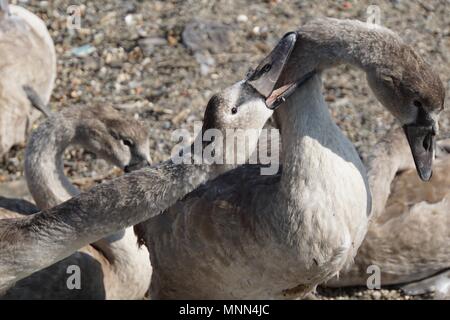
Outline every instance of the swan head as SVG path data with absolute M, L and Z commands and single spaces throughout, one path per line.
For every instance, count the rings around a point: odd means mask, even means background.
M 300 45 L 292 49 L 296 42 L 302 43 L 304 35 L 287 34 L 269 55 L 269 61 L 274 61 L 276 57 L 280 57 L 283 67 L 281 76 L 277 73 L 277 89 L 269 88 L 275 94 L 280 90 L 285 91 L 280 97 L 288 95 L 315 71 L 319 71 L 340 62 L 345 62 L 361 66 L 366 72 L 369 84 L 378 99 L 402 124 L 409 142 L 418 173 L 421 179 L 425 181 L 431 179 L 435 139 L 438 129 L 438 117 L 444 106 L 444 98 L 445 94 L 443 85 L 438 76 L 424 60 L 414 51 L 412 47 L 402 42 L 400 38 L 384 29 L 376 31 L 378 37 L 369 37 L 362 40 L 354 35 L 358 42 L 355 46 L 378 39 L 377 43 L 367 45 L 364 55 L 358 50 L 352 50 L 353 45 L 341 47 L 342 42 L 349 41 L 338 37 L 339 31 L 334 30 L 325 30 L 326 37 L 320 32 L 314 36 L 318 39 L 309 38 L 304 46 Z M 267 96 L 266 90 L 254 81 L 250 81 L 258 91 Z M 328 28 L 329 20 L 325 20 L 325 24 L 319 24 L 317 28 Z M 335 36 L 340 40 L 329 43 L 329 38 L 335 40 Z M 302 68 L 300 68 L 302 60 L 308 58 Z M 264 68 L 265 60 L 256 70 Z M 291 56 L 291 63 L 284 62 Z M 299 53 L 303 49 L 312 51 Z M 348 35 L 349 30 L 341 30 Z M 318 30 L 310 30 L 313 34 Z M 343 54 L 335 54 L 341 50 Z M 371 50 L 372 46 L 378 50 Z M 283 46 L 281 42 L 288 43 Z
M 225 163 L 248 159 L 256 148 L 260 132 L 267 121 L 273 114 L 273 110 L 279 106 L 292 91 L 276 88 L 276 84 L 283 71 L 296 42 L 297 34 L 289 33 L 282 39 L 271 53 L 259 63 L 258 67 L 248 73 L 246 79 L 239 82 L 227 88 L 220 93 L 213 96 L 209 101 L 205 111 L 202 132 L 204 137 L 207 132 L 214 129 L 220 132 L 222 137 L 222 153 L 219 157 L 226 156 Z M 213 151 L 217 151 L 217 141 Z M 227 159 L 232 155 L 234 159 Z M 211 141 L 210 136 L 207 140 Z
M 205 110 L 203 126 L 203 130 L 213 129 L 217 129 L 225 133 L 226 130 L 249 129 L 261 129 L 273 113 L 271 109 L 266 106 L 265 98 L 260 94 L 251 86 L 244 81 L 240 81 L 219 93 L 212 96 L 209 101 Z
M 220 161 L 225 164 L 242 164 L 246 161 L 256 148 L 261 130 L 267 121 L 273 115 L 273 110 L 267 107 L 266 102 L 264 97 L 245 81 L 241 81 L 212 96 L 207 105 L 204 116 L 202 131 L 204 156 L 212 154 L 214 161 Z
M 119 167 L 127 172 L 138 169 L 151 163 L 150 152 L 150 145 L 148 131 L 147 127 L 140 121 L 128 115 L 122 113 L 110 106 L 91 107 L 81 108 L 76 131 L 76 137 L 77 143 L 87 150 L 108 161 Z
M 438 118 L 440 113 L 444 108 L 445 90 L 439 77 L 426 62 L 417 55 L 411 47 L 404 45 L 397 59 L 389 62 L 389 67 L 379 67 L 367 73 L 368 83 L 379 101 L 401 122 L 412 152 L 417 171 L 422 180 L 427 181 L 432 177 L 432 164 L 435 154 L 435 142 L 438 131 Z
M 300 79 L 293 83 L 279 87 L 278 85 L 279 81 L 283 74 L 296 44 L 298 36 L 296 32 L 291 32 L 284 35 L 273 50 L 261 61 L 255 70 L 248 71 L 246 82 L 250 85 L 266 99 L 266 103 L 269 108 L 275 109 L 285 101 L 288 96 L 294 92 L 297 85 L 304 79 Z M 305 76 L 309 78 L 309 74 Z

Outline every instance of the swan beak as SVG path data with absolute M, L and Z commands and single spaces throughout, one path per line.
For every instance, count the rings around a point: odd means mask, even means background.
M 256 69 L 250 72 L 247 76 L 246 82 L 251 86 L 265 98 L 267 107 L 271 109 L 274 109 L 282 103 L 286 98 L 288 93 L 294 92 L 288 86 L 276 89 L 276 85 L 289 59 L 297 40 L 297 35 L 294 31 L 286 34 L 268 56 L 262 60 Z
M 147 160 L 142 160 L 142 161 L 130 164 L 125 166 L 124 168 L 124 172 L 127 173 L 142 169 L 143 168 L 151 166 L 151 162 L 150 162 Z
M 421 126 L 412 124 L 403 126 L 404 131 L 411 149 L 417 171 L 420 178 L 424 181 L 430 181 L 432 174 L 432 165 L 435 155 L 436 133 L 434 126 Z

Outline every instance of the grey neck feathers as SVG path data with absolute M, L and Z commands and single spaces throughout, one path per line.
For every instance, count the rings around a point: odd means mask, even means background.
M 397 163 L 388 157 L 384 160 L 384 156 L 382 157 L 377 157 L 376 159 L 369 162 L 369 184 L 371 189 L 373 200 L 373 205 L 371 219 L 375 219 L 383 212 L 390 194 L 391 187 L 391 183 L 396 175 L 397 169 Z
M 394 33 L 386 28 L 357 21 L 327 18 L 314 20 L 301 27 L 298 31 L 299 38 L 293 52 L 292 57 L 285 69 L 283 76 L 279 81 L 280 86 L 301 78 L 308 73 L 313 71 L 320 72 L 325 69 L 343 63 L 352 65 L 364 70 L 367 74 L 385 68 L 392 68 L 402 52 L 402 40 Z M 290 109 L 281 107 L 279 113 L 292 112 L 283 122 L 289 124 L 289 119 L 297 119 L 289 125 L 302 127 L 298 132 L 311 129 L 306 135 L 303 131 L 303 137 L 309 135 L 319 140 L 320 144 L 332 151 L 340 157 L 353 163 L 366 180 L 365 170 L 353 147 L 331 120 L 329 114 L 323 110 L 327 106 L 322 97 L 319 84 L 313 85 L 308 90 L 304 90 L 303 97 L 299 92 L 299 98 L 289 100 L 302 101 L 299 105 L 305 110 L 296 117 Z M 297 152 L 305 152 L 298 142 L 296 147 L 287 149 L 286 160 L 282 170 L 294 163 L 289 157 L 295 158 Z M 320 164 L 314 169 L 319 160 L 309 159 L 310 172 L 320 172 Z M 289 133 L 282 133 L 283 144 L 293 138 Z M 307 176 L 302 183 L 308 183 Z M 310 154 L 315 154 L 316 150 L 311 150 Z M 371 197 L 369 193 L 367 198 L 370 202 Z M 335 144 L 341 140 L 342 145 Z M 304 138 L 301 143 L 306 145 Z M 369 211 L 372 204 L 368 203 Z M 320 126 L 319 121 L 325 121 Z M 308 175 L 305 169 L 303 174 Z M 297 128 L 293 127 L 294 133 Z
M 315 201 L 325 201 L 321 199 L 309 198 L 315 196 L 322 197 L 325 193 L 334 194 L 339 185 L 339 177 L 344 177 L 349 181 L 363 181 L 367 198 L 367 211 L 371 208 L 369 188 L 365 169 L 353 145 L 340 130 L 333 121 L 321 91 L 322 87 L 319 75 L 315 75 L 300 87 L 276 112 L 281 124 L 281 137 L 283 146 L 282 150 L 283 170 L 281 181 L 281 196 L 285 199 L 279 203 L 289 203 L 303 207 L 306 203 L 310 205 Z M 334 172 L 338 166 L 342 166 L 341 172 Z
M 325 148 L 329 147 L 327 139 L 329 135 L 334 134 L 336 130 L 321 92 L 321 83 L 319 75 L 315 75 L 296 90 L 296 92 L 276 111 L 276 115 L 281 124 L 281 137 L 283 146 L 282 150 L 283 170 L 282 181 L 286 191 L 290 191 L 297 192 L 291 186 L 297 179 L 304 180 L 306 176 L 317 175 L 318 171 L 313 168 L 317 154 L 320 150 L 308 142 L 312 139 Z
M 383 212 L 390 194 L 391 188 L 391 184 L 398 172 L 404 169 L 414 167 L 412 157 L 409 152 L 409 148 L 403 133 L 401 129 L 393 129 L 377 145 L 368 162 L 368 172 L 369 182 L 373 198 L 372 219 L 376 220 Z
M 221 173 L 214 166 L 206 165 L 178 165 L 169 160 L 155 167 L 143 169 L 126 175 L 95 187 L 88 192 L 83 193 L 55 207 L 18 221 L 0 220 L 0 236 L 3 236 L 0 246 L 1 261 L 0 266 L 0 290 L 40 269 L 44 268 L 70 255 L 80 248 L 125 228 L 136 224 L 160 214 L 171 205 L 201 184 Z
M 367 72 L 373 71 L 378 68 L 392 67 L 392 62 L 399 59 L 392 59 L 401 54 L 402 41 L 396 34 L 389 30 L 380 26 L 365 23 L 353 20 L 342 20 L 327 18 L 325 19 L 316 19 L 304 25 L 297 31 L 299 38 L 292 54 L 293 57 L 286 68 L 286 72 L 280 82 L 284 84 L 295 78 L 299 79 L 303 75 L 314 70 L 321 71 L 327 68 L 343 63 L 353 65 L 362 69 Z
M 32 134 L 27 145 L 25 159 L 25 171 L 28 187 L 37 205 L 41 209 L 47 209 L 69 199 L 79 193 L 78 189 L 72 185 L 64 174 L 63 167 L 63 154 L 65 149 L 71 144 L 75 142 L 76 126 L 76 120 L 66 118 L 61 115 L 55 115 L 48 119 L 37 129 Z
M 73 186 L 64 174 L 63 167 L 63 152 L 69 145 L 83 142 L 77 133 L 77 128 L 82 122 L 77 114 L 55 114 L 42 124 L 31 136 L 26 150 L 25 171 L 29 189 L 38 207 L 43 210 L 53 207 L 79 194 L 79 190 Z M 116 270 L 117 279 L 115 281 L 127 282 L 132 286 L 131 279 L 141 279 L 137 273 L 150 266 L 147 254 L 137 247 L 136 240 L 132 230 L 123 230 L 117 229 L 115 233 L 99 240 L 91 245 L 97 250 L 102 253 L 109 262 L 112 269 Z M 53 241 L 51 236 L 45 236 L 49 241 Z M 51 242 L 44 245 L 52 246 Z M 47 227 L 53 226 L 50 222 Z M 74 249 L 70 254 L 81 247 Z

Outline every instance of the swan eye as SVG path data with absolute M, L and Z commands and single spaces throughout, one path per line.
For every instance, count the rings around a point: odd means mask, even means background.
M 120 140 L 120 138 L 118 134 L 114 131 L 110 130 L 109 132 L 112 137 L 117 140 Z
M 418 100 L 414 100 L 413 102 L 414 106 L 418 107 L 416 108 L 421 108 L 422 107 L 422 103 Z
M 237 112 L 237 108 L 235 107 L 234 106 L 231 110 L 232 114 L 236 114 Z
M 129 139 L 122 139 L 123 144 L 129 147 L 133 147 L 134 144 L 133 141 L 132 141 Z

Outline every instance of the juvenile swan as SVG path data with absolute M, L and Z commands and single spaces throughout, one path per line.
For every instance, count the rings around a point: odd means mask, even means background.
M 151 292 L 154 298 L 201 299 L 257 299 L 304 296 L 320 283 L 330 278 L 351 262 L 366 233 L 371 206 L 369 189 L 364 168 L 353 146 L 331 119 L 327 105 L 322 97 L 320 76 L 315 75 L 295 91 L 276 114 L 281 125 L 282 153 L 282 173 L 275 176 L 260 176 L 257 168 L 243 166 L 201 187 L 168 209 L 166 213 L 140 225 L 140 236 L 149 247 L 153 269 Z M 401 120 L 409 137 L 419 173 L 424 180 L 430 177 L 437 112 L 442 109 L 444 92 L 440 80 L 420 58 L 391 31 L 355 21 L 328 19 L 320 19 L 305 25 L 297 33 L 298 39 L 274 92 L 294 90 L 296 82 L 337 63 L 351 63 L 366 71 L 370 85 L 384 106 Z M 264 94 L 266 89 L 259 83 L 258 76 L 271 68 L 270 55 L 249 78 L 248 82 Z M 423 146 L 415 143 L 422 138 Z
M 53 89 L 56 72 L 56 54 L 52 40 L 43 21 L 35 15 L 24 8 L 12 5 L 8 6 L 7 0 L 2 0 L 0 8 L 0 55 L 1 59 L 0 68 L 0 155 L 6 153 L 13 145 L 25 142 L 27 134 L 34 120 L 38 117 L 39 113 L 31 107 L 23 88 L 24 84 L 32 87 L 39 95 L 46 104 L 49 100 Z
M 161 213 L 168 207 L 202 183 L 226 170 L 224 166 L 205 163 L 197 164 L 177 164 L 170 160 L 155 167 L 139 170 L 100 185 L 57 206 L 23 219 L 9 219 L 0 220 L 0 291 L 8 289 L 12 284 L 25 277 L 73 254 L 76 250 L 118 231 Z M 208 129 L 219 129 L 225 134 L 226 129 L 261 129 L 273 112 L 266 105 L 266 99 L 249 86 L 246 82 L 241 81 L 213 97 L 206 108 L 202 133 L 207 133 Z M 223 151 L 218 142 L 214 140 L 210 143 L 204 143 L 201 150 L 212 152 L 212 146 L 216 156 L 220 157 Z M 250 150 L 254 150 L 258 136 L 249 138 Z M 271 72 L 268 81 L 276 78 Z M 191 147 L 195 150 L 195 144 Z
M 39 209 L 47 209 L 63 202 L 78 194 L 79 190 L 68 180 L 63 171 L 63 152 L 70 145 L 79 145 L 88 150 L 122 168 L 150 162 L 148 132 L 144 124 L 117 111 L 113 107 L 100 106 L 92 107 L 85 106 L 68 108 L 52 115 L 33 132 L 27 145 L 25 159 L 25 172 L 29 189 Z M 151 269 L 147 250 L 138 249 L 132 229 L 126 229 L 91 245 L 85 247 L 71 256 L 48 268 L 35 273 L 29 277 L 20 281 L 2 297 L 9 299 L 98 299 L 110 298 L 135 299 L 143 298 L 149 286 Z M 80 290 L 68 290 L 66 282 L 68 276 L 67 271 L 70 265 L 77 265 L 82 273 Z M 40 211 L 35 208 L 31 208 L 33 212 Z
M 381 285 L 403 284 L 413 282 L 403 287 L 407 294 L 420 294 L 434 291 L 438 297 L 450 297 L 450 178 L 450 139 L 438 141 L 439 150 L 430 182 L 425 184 L 419 181 L 414 173 L 414 164 L 408 150 L 407 140 L 399 130 L 389 133 L 377 146 L 369 165 L 369 179 L 374 200 L 373 221 L 355 259 L 355 264 L 347 271 L 342 272 L 339 279 L 333 279 L 327 286 L 341 286 L 366 285 L 369 274 L 366 269 L 372 265 L 380 267 Z

